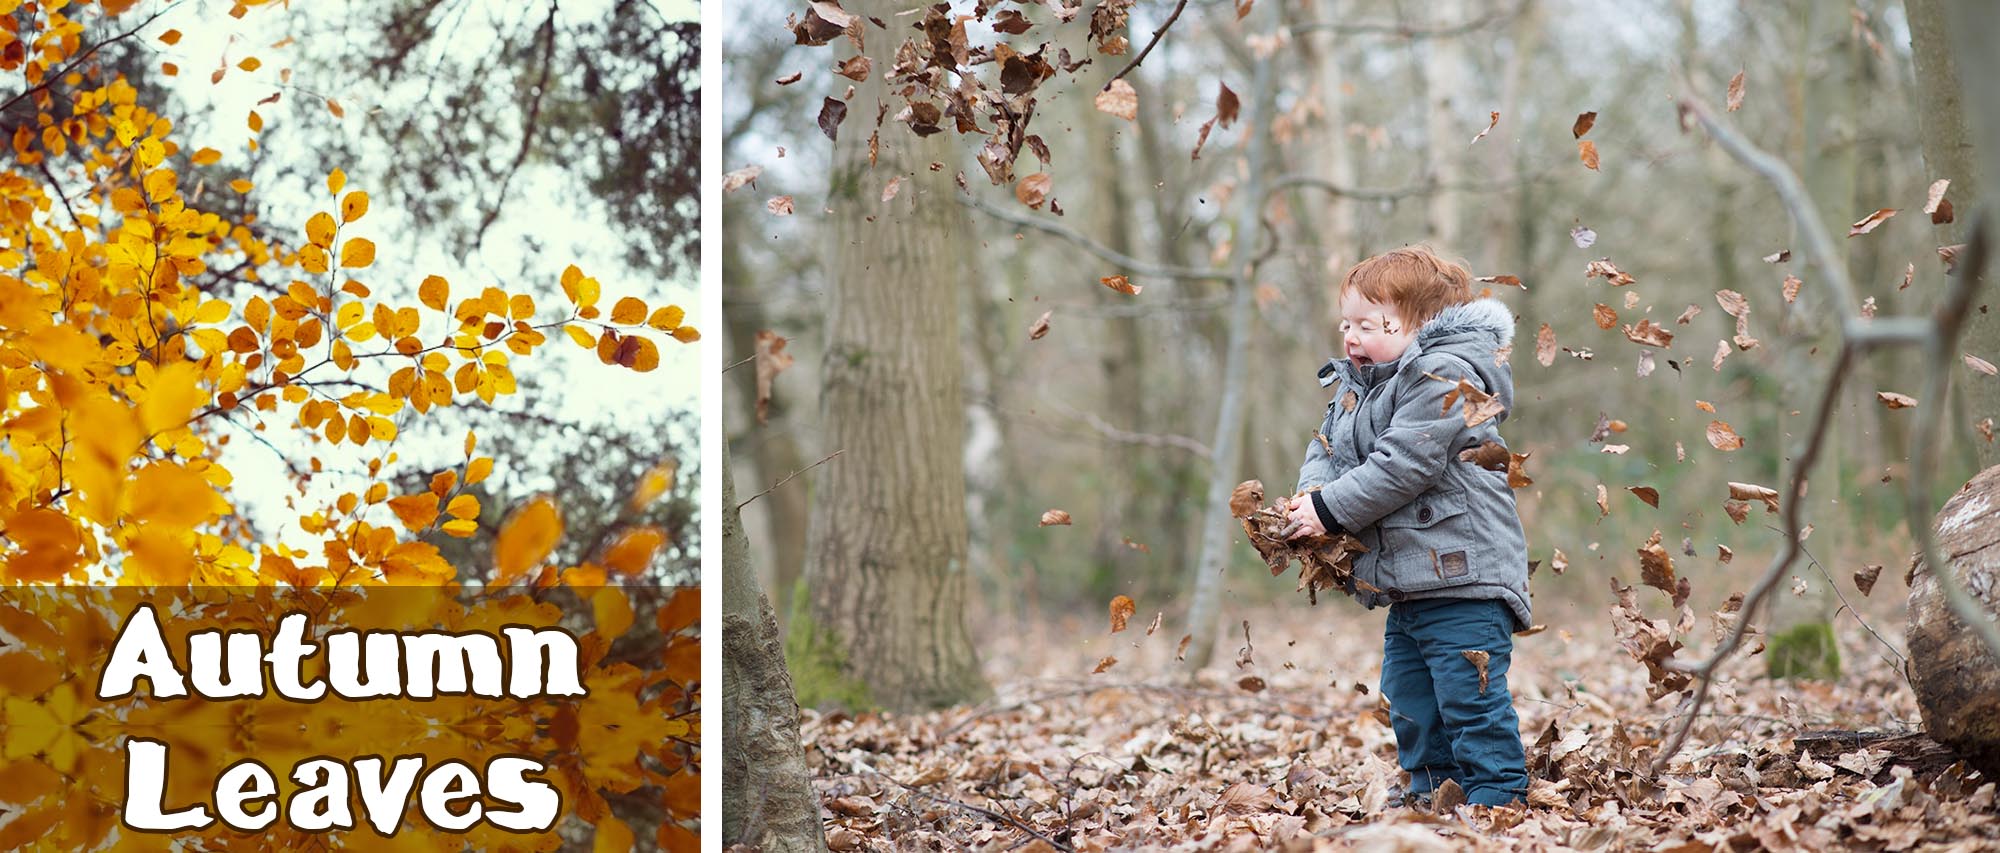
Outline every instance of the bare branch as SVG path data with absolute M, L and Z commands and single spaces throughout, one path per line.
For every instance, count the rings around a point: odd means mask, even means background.
M 1164 22 L 1154 32 L 1150 40 L 1142 50 L 1138 52 L 1128 64 L 1104 83 L 1103 89 L 1108 90 L 1112 84 L 1137 68 L 1158 43 L 1181 14 L 1187 4 L 1187 0 L 1178 0 L 1174 8 Z
M 1208 446 L 1191 437 L 1175 434 L 1156 434 L 1128 431 L 1116 427 L 1096 414 L 1075 409 L 1053 397 L 1044 397 L 1045 401 L 1053 408 L 1084 423 L 1109 440 L 1131 444 L 1154 447 L 1170 447 L 1184 450 L 1203 459 L 1212 458 L 1212 452 Z
M 1028 216 L 987 203 L 979 198 L 960 195 L 960 202 L 970 208 L 999 220 L 1062 238 L 1087 252 L 1135 274 L 1155 278 L 1185 280 L 1226 280 L 1231 278 L 1231 273 L 1225 270 L 1188 268 L 1153 264 L 1114 250 L 1075 230 L 1040 217 Z
M 1491 11 L 1484 15 L 1458 23 L 1432 27 L 1417 27 L 1399 22 L 1318 22 L 1295 25 L 1289 31 L 1294 36 L 1317 32 L 1329 32 L 1339 35 L 1389 35 L 1411 40 L 1455 37 L 1468 34 L 1484 28 L 1511 20 L 1524 10 L 1529 0 L 1520 0 L 1508 9 Z
M 737 504 L 736 509 L 740 511 L 745 506 L 759 497 L 769 493 L 795 477 L 834 458 L 844 452 L 844 448 L 832 453 L 811 464 L 793 472 L 764 490 L 749 497 Z

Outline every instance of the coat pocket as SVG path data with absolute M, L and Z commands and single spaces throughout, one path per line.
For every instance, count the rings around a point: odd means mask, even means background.
M 1385 586 L 1403 593 L 1419 592 L 1467 584 L 1478 579 L 1472 563 L 1477 545 L 1468 521 L 1468 494 L 1462 489 L 1427 491 L 1407 505 L 1387 515 L 1379 522 L 1385 553 L 1377 569 Z

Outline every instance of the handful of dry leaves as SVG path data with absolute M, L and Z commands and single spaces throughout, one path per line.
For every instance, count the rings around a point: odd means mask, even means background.
M 1277 505 L 1263 506 L 1263 486 L 1259 480 L 1248 480 L 1236 487 L 1231 500 L 1231 513 L 1240 519 L 1249 540 L 1266 562 L 1274 576 L 1282 575 L 1295 558 L 1300 566 L 1298 590 L 1306 591 L 1312 604 L 1316 605 L 1318 590 L 1333 588 L 1345 591 L 1350 580 L 1359 591 L 1379 591 L 1366 582 L 1353 579 L 1353 556 L 1367 550 L 1357 539 L 1347 533 L 1286 538 L 1290 523 L 1284 510 Z

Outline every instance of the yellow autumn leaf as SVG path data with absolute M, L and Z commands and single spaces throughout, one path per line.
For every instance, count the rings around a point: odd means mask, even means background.
M 263 120 L 260 114 L 254 110 L 248 113 L 247 122 L 248 127 L 253 133 L 260 132 L 263 128 Z
M 342 268 L 361 268 L 369 266 L 373 262 L 375 255 L 375 247 L 371 240 L 364 238 L 356 237 L 348 240 L 341 249 L 340 264 Z
M 614 323 L 623 324 L 636 324 L 642 322 L 646 317 L 646 304 L 641 300 L 630 296 L 619 299 L 612 310 L 611 319 Z
M 322 211 L 315 214 L 309 218 L 305 226 L 308 239 L 312 245 L 325 249 L 331 249 L 334 240 L 337 226 L 330 214 Z
M 560 285 L 566 296 L 573 304 L 578 298 L 578 292 L 577 287 L 582 278 L 582 272 L 574 263 L 566 266 L 560 277 Z
M 700 333 L 694 327 L 688 326 L 682 326 L 675 329 L 671 334 L 678 341 L 685 343 L 692 343 L 700 339 Z
M 446 279 L 437 275 L 428 275 L 419 286 L 419 299 L 426 306 L 439 311 L 446 310 L 449 294 L 449 285 Z
M 598 347 L 597 340 L 581 327 L 574 325 L 568 325 L 563 327 L 567 336 L 579 346 L 588 350 L 594 350 Z
M 327 180 L 328 189 L 330 194 L 337 194 L 345 186 L 346 178 L 344 171 L 338 168 L 334 168 L 328 175 Z
M 158 433 L 164 430 L 184 425 L 192 412 L 210 397 L 197 385 L 201 375 L 199 368 L 192 362 L 180 362 L 161 368 L 155 375 L 140 408 L 140 423 L 147 433 Z
M 621 587 L 607 586 L 599 589 L 590 597 L 595 623 L 595 633 L 607 640 L 616 639 L 628 631 L 634 622 L 634 614 L 629 599 Z M 600 843 L 602 839 L 603 826 L 600 824 Z
M 221 160 L 221 152 L 214 148 L 204 147 L 199 149 L 192 155 L 191 162 L 196 166 L 213 164 Z
M 454 519 L 440 524 L 440 529 L 449 535 L 460 538 L 469 538 L 478 532 L 478 524 L 476 520 L 468 519 Z
M 231 189 L 240 194 L 247 194 L 253 187 L 253 183 L 245 179 L 237 179 L 231 181 L 229 185 Z
M 210 325 L 222 322 L 229 318 L 232 306 L 224 300 L 216 299 L 201 304 L 189 321 L 194 324 Z
M 261 61 L 255 57 L 247 57 L 238 63 L 237 67 L 246 72 L 253 72 L 261 67 Z
M 642 477 L 638 487 L 630 499 L 629 505 L 634 512 L 639 512 L 651 504 L 672 487 L 677 469 L 677 462 L 671 458 L 648 470 Z
M 650 565 L 657 550 L 665 541 L 664 532 L 656 527 L 641 527 L 625 533 L 605 551 L 604 563 L 610 568 L 629 575 L 636 575 L 645 571 Z
M 546 497 L 537 497 L 515 512 L 502 528 L 495 546 L 497 573 L 493 583 L 500 584 L 511 583 L 542 562 L 554 548 L 562 536 L 563 524 L 554 503 Z
M 461 494 L 452 499 L 446 509 L 447 513 L 458 519 L 476 519 L 480 511 L 480 504 L 476 496 L 468 494 Z
M 648 321 L 648 325 L 660 331 L 671 332 L 678 328 L 684 319 L 684 310 L 677 305 L 668 305 L 655 310 Z
M 493 467 L 493 459 L 486 457 L 471 459 L 468 465 L 465 481 L 467 485 L 476 484 L 486 479 L 491 474 Z
M 637 372 L 644 373 L 652 371 L 659 366 L 659 353 L 657 345 L 650 338 L 640 337 L 635 337 L 627 340 L 634 340 L 636 349 L 628 366 Z
M 342 200 L 341 206 L 343 222 L 353 222 L 365 215 L 369 207 L 369 197 L 365 191 L 356 191 L 347 194 Z
M 438 516 L 438 498 L 427 491 L 415 494 L 399 496 L 388 501 L 390 508 L 398 517 L 406 529 L 413 531 L 421 530 L 429 526 Z

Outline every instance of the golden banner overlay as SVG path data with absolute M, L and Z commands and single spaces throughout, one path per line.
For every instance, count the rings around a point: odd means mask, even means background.
M 698 836 L 698 589 L 681 587 L 545 587 L 187 588 L 26 586 L 0 589 L 0 850 L 296 849 L 553 851 L 557 850 L 695 849 Z

